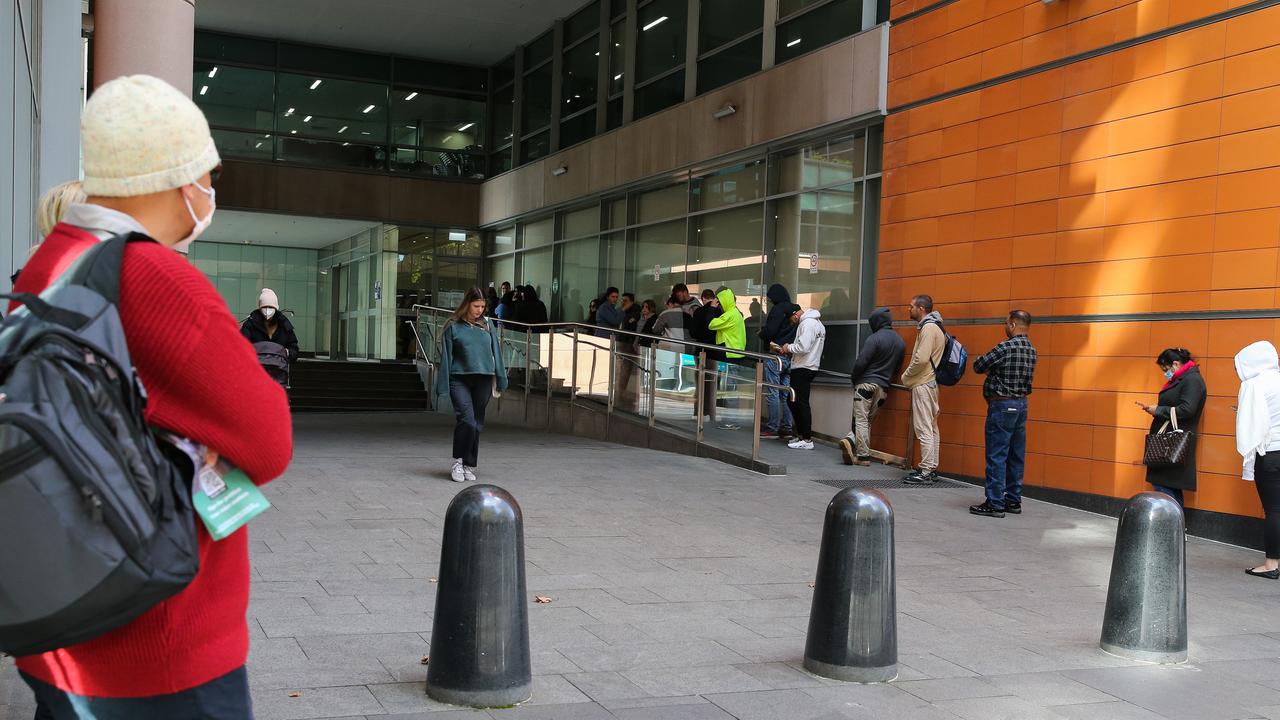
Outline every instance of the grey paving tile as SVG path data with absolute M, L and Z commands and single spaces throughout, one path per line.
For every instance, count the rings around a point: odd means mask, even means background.
M 895 683 L 895 687 L 931 703 L 949 700 L 993 697 L 1011 694 L 1005 690 L 995 686 L 990 680 L 980 677 L 958 677 L 901 682 Z
M 656 668 L 622 671 L 622 675 L 651 696 L 663 696 L 697 695 L 770 689 L 765 683 L 733 666 L 714 665 L 710 666 Z
M 571 683 L 580 691 L 596 702 L 634 698 L 649 697 L 648 693 L 617 672 L 604 671 L 603 672 L 567 673 L 563 677 Z
M 254 716 L 259 720 L 308 720 L 320 718 L 335 718 L 344 716 L 383 715 L 383 708 L 367 687 L 357 685 L 345 687 L 323 688 L 272 689 L 255 691 L 253 695 Z
M 1136 705 L 1121 701 L 1114 702 L 1072 705 L 1053 708 L 1056 714 L 1068 720 L 1161 720 L 1162 716 Z
M 665 706 L 642 708 L 633 708 L 616 710 L 612 713 L 620 720 L 732 720 L 733 716 L 716 706 L 709 704 L 700 705 L 674 706 Z
M 487 715 L 496 720 L 612 720 L 615 716 L 603 707 L 593 703 L 575 703 L 573 704 L 547 705 L 521 705 L 513 708 L 488 710 Z
M 1017 697 L 987 697 L 939 701 L 937 706 L 967 720 L 1059 720 L 1060 716 L 1045 707 L 1039 706 Z
M 1064 675 L 1113 696 L 1173 720 L 1232 720 L 1249 716 L 1246 708 L 1280 704 L 1280 692 L 1220 672 L 1188 666 L 1148 666 L 1094 670 L 1065 671 Z
M 1057 706 L 1075 704 L 1100 703 L 1114 701 L 1113 697 L 1058 673 L 1027 673 L 1022 674 L 994 676 L 987 679 L 993 686 L 1038 706 Z
M 533 680 L 533 696 L 527 704 L 532 705 L 561 705 L 579 703 L 588 703 L 592 700 L 561 675 L 534 675 Z
M 783 663 L 755 663 L 733 666 L 738 670 L 758 680 L 770 689 L 789 689 L 820 686 L 823 681 L 803 670 L 800 666 Z
M 305 617 L 274 617 L 258 618 L 267 637 L 287 637 L 383 634 L 431 631 L 431 618 L 425 614 L 365 614 L 343 616 L 337 621 L 332 617 L 315 616 Z
M 709 696 L 710 701 L 738 720 L 777 720 L 784 717 L 790 720 L 843 720 L 849 716 L 843 712 L 842 703 L 835 701 L 823 702 L 796 690 L 770 690 L 753 692 L 718 694 Z
M 689 667 L 711 665 L 726 665 L 742 663 L 747 660 L 717 642 L 707 641 L 685 641 L 687 642 L 637 643 L 615 646 L 562 648 L 561 652 L 575 664 L 587 671 L 622 671 L 651 668 Z

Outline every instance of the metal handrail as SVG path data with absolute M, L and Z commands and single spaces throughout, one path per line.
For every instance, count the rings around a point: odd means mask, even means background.
M 428 367 L 434 367 L 428 354 L 427 353 L 419 335 L 415 321 L 407 320 L 404 322 L 409 325 L 414 334 L 415 340 L 422 358 L 427 363 Z
M 662 337 L 643 333 L 619 329 L 607 328 L 580 322 L 566 321 L 530 324 L 506 319 L 496 319 L 498 325 L 513 325 L 526 328 L 569 328 L 588 329 L 593 333 L 599 330 L 604 330 L 615 335 L 623 335 L 639 338 L 649 338 Z M 709 344 L 687 339 L 677 340 L 666 338 L 671 342 L 676 342 L 684 346 L 721 352 L 729 352 L 754 359 L 777 362 L 780 370 L 782 366 L 781 358 L 775 354 L 759 353 L 743 349 L 730 348 L 720 345 Z M 425 305 L 415 304 L 411 309 L 451 314 L 454 310 Z

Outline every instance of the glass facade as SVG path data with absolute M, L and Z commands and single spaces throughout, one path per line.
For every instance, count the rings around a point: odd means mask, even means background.
M 673 184 L 638 188 L 623 195 L 606 197 L 552 215 L 540 216 L 490 233 L 486 277 L 497 284 L 505 281 L 536 286 L 554 320 L 585 320 L 590 301 L 611 285 L 662 306 L 674 283 L 686 283 L 692 291 L 731 287 L 748 322 L 748 348 L 757 349 L 755 331 L 767 311 L 765 292 L 772 282 L 785 284 L 796 303 L 821 310 L 828 332 L 828 350 L 823 359 L 825 368 L 846 373 L 850 369 L 874 294 L 874 273 L 879 201 L 879 126 L 874 126 L 776 151 L 692 176 Z
M 197 30 L 193 71 L 194 98 L 208 118 L 221 154 L 226 158 L 283 162 L 440 177 L 477 178 L 485 177 L 488 86 L 488 69 L 233 36 Z M 495 112 L 500 131 L 510 132 L 510 117 Z

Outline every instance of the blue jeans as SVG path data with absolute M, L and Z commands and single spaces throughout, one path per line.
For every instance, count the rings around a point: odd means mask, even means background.
M 763 430 L 776 433 L 780 429 L 791 429 L 793 425 L 793 419 L 787 398 L 781 398 L 782 392 L 775 388 L 765 387 L 763 391 L 767 412 Z M 790 386 L 790 375 L 791 361 L 789 357 L 779 356 L 782 361 L 782 367 L 780 371 L 777 362 L 766 362 L 764 366 L 764 382 L 778 385 Z
M 1180 488 L 1173 488 L 1152 483 L 1153 489 L 1161 493 L 1168 495 L 1176 501 L 1180 507 L 1185 507 L 1184 502 L 1183 490 Z
M 20 676 L 33 690 L 37 703 L 35 720 L 252 720 L 253 716 L 246 670 L 242 667 L 207 683 L 175 694 L 136 698 L 99 698 L 71 694 L 24 673 Z
M 986 500 L 992 507 L 1002 509 L 1009 503 L 1020 504 L 1025 463 L 1026 425 L 1028 415 L 1026 398 L 989 401 L 985 427 L 986 463 Z

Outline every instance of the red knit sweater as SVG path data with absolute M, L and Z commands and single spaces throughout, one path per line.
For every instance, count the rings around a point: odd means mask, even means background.
M 230 460 L 260 485 L 282 474 L 292 455 L 291 420 L 285 392 L 262 370 L 221 297 L 207 279 L 178 253 L 157 243 L 132 243 L 127 247 L 122 270 L 120 308 L 123 328 L 135 367 L 148 393 L 147 421 L 208 446 Z M 129 625 L 77 646 L 16 660 L 20 670 L 74 694 L 104 697 L 137 697 L 174 693 L 208 682 L 245 664 L 248 648 L 246 617 L 249 585 L 248 541 L 246 528 L 216 543 L 197 521 L 200 569 L 192 583 L 177 595 L 153 607 Z M 15 292 L 40 292 L 98 239 L 79 228 L 60 223 L 22 271 L 15 286 Z

